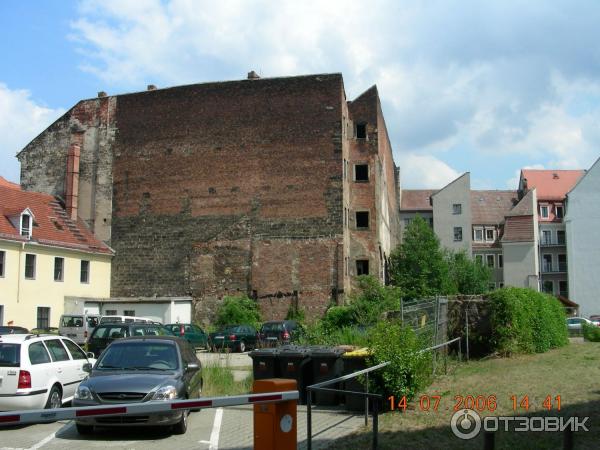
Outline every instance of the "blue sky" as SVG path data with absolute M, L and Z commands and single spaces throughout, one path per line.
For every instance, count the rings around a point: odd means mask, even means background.
M 379 89 L 387 124 L 404 188 L 439 188 L 466 171 L 470 171 L 474 189 L 515 189 L 519 168 L 587 169 L 600 155 L 600 3 L 596 1 L 432 1 L 380 0 L 365 2 L 333 0 L 277 1 L 224 0 L 220 2 L 195 0 L 95 0 L 83 1 L 1 0 L 0 9 L 0 175 L 15 182 L 20 178 L 15 153 L 80 99 L 94 97 L 100 89 L 112 94 L 143 90 L 148 83 L 164 87 L 181 84 L 243 78 L 252 68 L 265 77 L 342 71 L 349 100 L 376 83 Z

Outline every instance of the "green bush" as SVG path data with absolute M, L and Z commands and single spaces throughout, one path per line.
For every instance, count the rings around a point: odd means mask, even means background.
M 363 347 L 368 344 L 367 333 L 364 328 L 353 326 L 342 326 L 338 328 L 328 328 L 321 322 L 312 325 L 308 325 L 298 340 L 299 345 L 353 345 Z
M 490 294 L 491 345 L 492 349 L 503 355 L 510 355 L 514 353 L 521 353 L 544 352 L 552 348 L 566 345 L 568 341 L 564 309 L 558 300 L 550 295 L 544 294 L 528 289 L 511 287 L 498 290 Z
M 370 379 L 373 379 L 374 391 L 381 394 L 386 398 L 392 395 L 399 400 L 405 395 L 408 401 L 413 398 L 416 393 L 431 382 L 431 353 L 418 353 L 425 346 L 411 328 L 403 326 L 396 322 L 381 321 L 371 329 L 368 336 L 371 353 L 367 358 L 368 365 L 373 366 L 388 361 L 392 364 L 376 371 Z
M 583 335 L 585 340 L 593 342 L 600 342 L 600 327 L 584 323 L 583 322 L 582 327 Z
M 233 324 L 248 324 L 258 328 L 260 327 L 261 319 L 260 312 L 257 303 L 253 300 L 245 296 L 238 296 L 236 297 L 226 296 L 218 309 L 215 323 L 219 326 L 223 326 Z
M 295 308 L 294 306 L 290 306 L 290 307 L 287 314 L 285 318 L 285 320 L 293 320 L 299 323 L 304 323 L 305 319 L 305 311 L 299 308 Z

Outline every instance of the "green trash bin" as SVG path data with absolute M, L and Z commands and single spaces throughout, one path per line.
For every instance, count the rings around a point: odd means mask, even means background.
M 259 380 L 271 378 L 279 378 L 279 363 L 278 359 L 279 353 L 279 348 L 264 348 L 262 349 L 256 349 L 249 353 L 249 355 L 252 359 L 253 363 L 253 376 L 254 380 Z
M 367 368 L 366 360 L 366 356 L 349 356 L 343 355 L 341 359 L 343 362 L 343 374 L 345 375 L 353 373 Z M 345 409 L 351 411 L 365 411 L 365 398 L 366 397 L 352 394 L 345 394 Z M 365 392 L 365 385 L 360 380 L 360 376 L 344 381 L 344 391 Z
M 309 348 L 292 345 L 287 345 L 279 348 L 279 377 L 284 378 L 295 379 L 297 382 L 298 390 L 300 395 L 299 404 L 306 404 L 307 396 L 307 386 L 312 385 L 312 372 L 310 362 L 311 360 Z
M 344 350 L 338 348 L 322 346 L 310 347 L 310 353 L 312 361 L 312 373 L 313 383 L 318 383 L 336 378 L 342 376 L 343 364 L 341 357 L 344 352 Z M 340 395 L 334 392 L 315 390 L 315 404 L 323 406 L 334 406 L 339 404 Z M 332 389 L 340 389 L 339 382 L 325 387 Z

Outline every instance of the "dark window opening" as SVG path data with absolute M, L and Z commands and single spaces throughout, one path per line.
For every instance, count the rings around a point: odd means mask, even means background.
M 21 228 L 21 235 L 24 236 L 28 236 L 30 235 L 31 225 L 31 218 L 28 214 L 24 214 L 22 215 Z
M 89 261 L 85 260 L 82 260 L 81 263 L 80 278 L 80 282 L 83 283 L 88 283 L 89 281 Z
M 367 124 L 365 123 L 358 123 L 356 126 L 356 138 L 359 139 L 366 139 L 367 137 Z
M 355 165 L 355 181 L 360 182 L 365 182 L 369 181 L 369 166 L 365 164 L 359 164 Z
M 49 328 L 50 307 L 37 307 L 37 328 L 43 328 L 45 329 Z
M 556 217 L 560 219 L 562 219 L 564 215 L 564 213 L 563 206 L 556 206 Z
M 4 277 L 5 273 L 5 268 L 4 270 L 5 264 L 5 251 L 0 251 L 0 277 Z M 1 321 L 0 324 L 2 323 Z
M 357 260 L 356 263 L 357 276 L 362 275 L 369 275 L 369 261 L 367 260 Z
M 63 281 L 64 265 L 64 258 L 59 257 L 55 257 L 54 262 L 54 281 Z
M 104 314 L 107 315 L 117 315 L 117 310 L 113 310 L 107 309 Z
M 26 254 L 25 267 L 25 278 L 28 279 L 35 279 L 35 271 L 36 255 L 30 254 Z
M 367 211 L 358 211 L 360 212 L 356 212 L 356 227 L 359 228 L 369 228 L 369 212 Z
M 135 316 L 135 310 L 124 310 L 124 314 L 122 315 L 129 316 Z

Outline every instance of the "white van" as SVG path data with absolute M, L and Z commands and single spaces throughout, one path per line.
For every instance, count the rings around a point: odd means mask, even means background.
M 117 315 L 112 315 L 108 316 L 102 316 L 99 323 L 155 323 L 155 321 L 151 319 L 147 318 L 131 316 Z
M 91 334 L 96 326 L 99 324 L 101 316 L 96 314 L 65 314 L 61 316 L 59 324 L 59 334 L 70 338 L 75 341 L 78 345 L 83 345 Z

